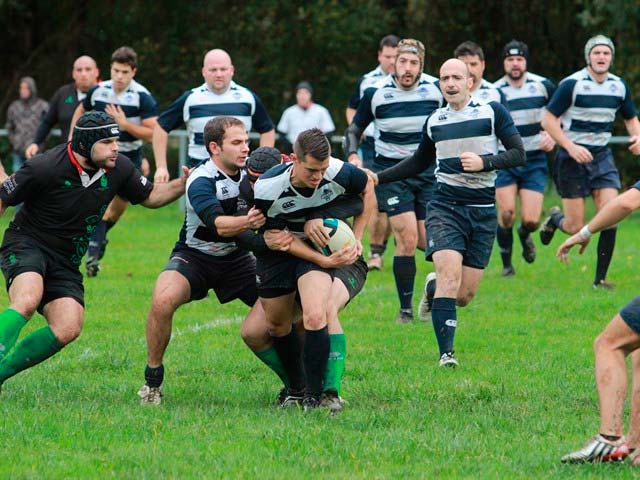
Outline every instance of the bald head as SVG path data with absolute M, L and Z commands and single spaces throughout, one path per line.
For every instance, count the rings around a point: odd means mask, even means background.
M 440 69 L 440 88 L 445 99 L 452 108 L 456 110 L 465 106 L 470 97 L 470 90 L 473 83 L 473 79 L 470 74 L 467 66 L 463 61 L 456 59 L 449 59 L 443 63 Z
M 77 89 L 83 92 L 87 91 L 98 82 L 99 72 L 95 60 L 89 56 L 84 55 L 77 58 L 73 64 L 72 75 L 74 81 Z
M 216 93 L 221 94 L 227 91 L 233 77 L 234 71 L 230 56 L 226 51 L 219 49 L 213 49 L 206 53 L 203 61 L 202 74 L 209 89 Z
M 469 71 L 467 66 L 464 62 L 456 58 L 452 58 L 445 61 L 442 65 L 440 69 L 440 77 L 442 77 L 443 71 L 450 72 L 456 72 L 460 73 L 466 77 L 469 77 Z

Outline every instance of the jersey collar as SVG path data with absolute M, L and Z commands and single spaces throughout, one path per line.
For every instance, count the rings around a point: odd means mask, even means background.
M 70 161 L 77 171 L 81 180 L 82 186 L 86 188 L 100 179 L 103 175 L 107 173 L 107 169 L 100 168 L 91 178 L 89 175 L 82 167 L 74 155 L 71 147 L 71 143 L 68 143 L 67 150 Z

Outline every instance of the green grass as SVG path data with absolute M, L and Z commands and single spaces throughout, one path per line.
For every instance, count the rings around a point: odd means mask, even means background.
M 615 292 L 592 291 L 591 283 L 595 266 L 595 241 L 583 258 L 573 253 L 568 268 L 553 258 L 562 234 L 548 247 L 538 246 L 538 260 L 532 265 L 525 264 L 516 245 L 516 278 L 503 279 L 496 250 L 474 303 L 460 311 L 456 344 L 461 366 L 456 372 L 436 369 L 437 348 L 431 324 L 395 325 L 397 307 L 388 252 L 384 271 L 371 273 L 364 291 L 341 316 L 349 345 L 343 392 L 349 403 L 343 414 L 333 418 L 322 412 L 279 411 L 271 405 L 280 386 L 274 376 L 243 346 L 238 329 L 246 308 L 236 302 L 221 307 L 214 297 L 182 307 L 174 318 L 174 335 L 166 357 L 165 403 L 159 408 L 140 408 L 136 392 L 143 382 L 145 359 L 144 325 L 155 278 L 164 265 L 183 219 L 175 205 L 155 212 L 132 207 L 112 233 L 100 277 L 86 280 L 86 315 L 83 336 L 52 359 L 6 382 L 0 397 L 0 431 L 2 435 L 1 478 L 367 478 L 579 478 L 632 477 L 628 466 L 612 465 L 563 466 L 558 458 L 581 444 L 598 429 L 597 399 L 593 377 L 592 341 L 607 322 L 637 291 L 637 243 L 640 215 L 623 223 L 609 277 L 618 287 Z M 430 265 L 420 259 L 416 291 L 420 291 Z M 40 327 L 44 318 L 35 316 L 24 332 Z

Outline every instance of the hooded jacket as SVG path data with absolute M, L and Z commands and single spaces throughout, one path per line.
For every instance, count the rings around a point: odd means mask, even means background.
M 9 140 L 15 152 L 20 156 L 24 156 L 26 147 L 30 144 L 35 136 L 36 131 L 41 121 L 48 109 L 48 102 L 40 98 L 38 98 L 36 84 L 33 78 L 29 77 L 24 77 L 20 79 L 20 84 L 25 83 L 29 86 L 30 96 L 26 99 L 19 98 L 11 103 L 7 111 L 7 118 L 6 127 L 8 134 Z

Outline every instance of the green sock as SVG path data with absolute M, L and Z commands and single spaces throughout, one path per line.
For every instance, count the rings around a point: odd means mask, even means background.
M 14 309 L 9 308 L 0 313 L 0 360 L 8 353 L 15 343 L 21 330 L 27 324 L 27 319 Z
M 31 367 L 45 360 L 61 350 L 64 345 L 60 343 L 48 326 L 46 326 L 31 333 L 18 343 L 12 353 L 7 356 L 0 364 L 0 384 L 21 371 Z
M 259 352 L 254 352 L 257 357 L 273 371 L 276 373 L 283 383 L 285 387 L 289 388 L 290 384 L 288 376 L 282 363 L 276 351 L 272 346 L 266 350 Z
M 325 381 L 324 390 L 335 389 L 339 395 L 341 390 L 340 385 L 345 368 L 346 348 L 346 339 L 345 334 L 333 334 L 329 335 L 330 343 L 330 352 L 325 373 Z

